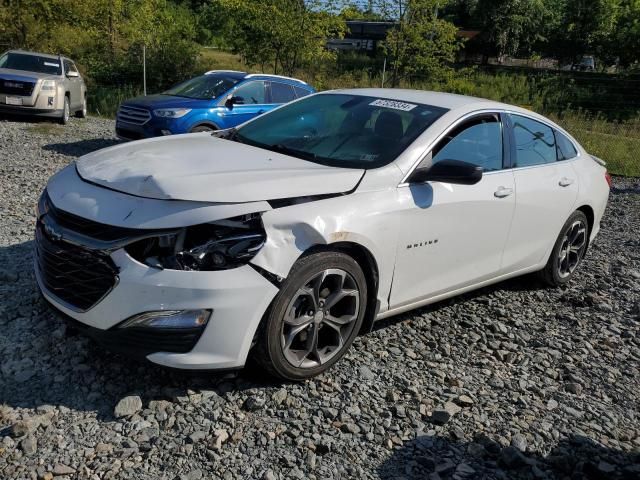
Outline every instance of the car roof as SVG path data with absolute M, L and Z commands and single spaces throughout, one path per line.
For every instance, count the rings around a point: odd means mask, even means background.
M 265 79 L 279 79 L 288 81 L 307 86 L 307 83 L 299 79 L 283 76 L 271 74 L 257 73 L 250 73 L 241 71 L 229 70 L 213 70 L 205 72 L 205 75 L 218 74 L 224 74 L 228 76 L 237 80 L 247 79 L 251 78 L 267 80 Z
M 376 97 L 407 102 L 413 102 L 425 105 L 429 105 L 452 110 L 462 109 L 467 108 L 471 110 L 478 108 L 495 108 L 502 109 L 507 108 L 512 109 L 517 107 L 490 100 L 469 96 L 448 93 L 429 91 L 408 89 L 382 88 L 360 88 L 356 89 L 349 89 L 335 90 L 333 91 L 346 94 Z
M 19 54 L 30 55 L 39 56 L 51 59 L 57 59 L 61 58 L 69 60 L 72 60 L 62 55 L 51 54 L 38 52 L 29 51 L 21 50 L 10 50 L 5 53 L 15 53 Z

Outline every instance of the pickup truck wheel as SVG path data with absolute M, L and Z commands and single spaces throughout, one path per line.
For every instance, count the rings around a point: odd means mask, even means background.
M 76 113 L 76 117 L 79 118 L 86 118 L 87 114 L 87 102 L 86 95 L 83 100 L 82 106 L 81 110 L 77 111 Z
M 70 108 L 69 97 L 65 96 L 64 103 L 63 112 L 61 117 L 59 121 L 61 125 L 65 125 L 69 122 L 70 112 Z
M 322 373 L 342 358 L 356 337 L 364 319 L 367 295 L 367 284 L 362 270 L 354 259 L 340 252 L 329 251 L 312 254 L 298 260 L 285 280 L 266 317 L 254 351 L 256 363 L 272 375 L 287 380 L 300 381 Z

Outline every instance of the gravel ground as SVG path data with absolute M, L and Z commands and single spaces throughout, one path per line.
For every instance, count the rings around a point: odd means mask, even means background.
M 383 322 L 370 334 L 358 338 L 348 356 L 327 374 L 302 384 L 271 384 L 249 369 L 238 374 L 190 376 L 132 362 L 97 348 L 87 340 L 67 332 L 62 320 L 38 297 L 32 272 L 32 232 L 36 199 L 50 175 L 81 154 L 115 143 L 112 121 L 91 118 L 86 121 L 74 120 L 65 128 L 47 123 L 0 122 L 0 475 L 1 479 L 116 479 L 303 479 L 392 478 L 396 479 L 499 478 L 640 478 L 640 181 L 617 179 L 600 236 L 577 277 L 568 288 L 546 290 L 529 278 L 515 280 Z

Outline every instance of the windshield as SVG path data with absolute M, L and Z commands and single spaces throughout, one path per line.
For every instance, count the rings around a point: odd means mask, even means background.
M 0 68 L 19 70 L 55 75 L 61 75 L 62 72 L 60 60 L 52 58 L 28 54 L 14 53 L 8 53 L 0 58 Z
M 242 127 L 232 136 L 234 140 L 329 166 L 367 169 L 380 167 L 393 161 L 427 128 L 445 113 L 445 109 L 437 107 L 375 97 L 340 94 L 322 94 L 306 98 L 259 117 Z
M 235 85 L 239 81 L 231 77 L 218 74 L 210 74 L 194 78 L 177 85 L 162 93 L 164 94 L 196 99 L 213 99 L 222 95 Z

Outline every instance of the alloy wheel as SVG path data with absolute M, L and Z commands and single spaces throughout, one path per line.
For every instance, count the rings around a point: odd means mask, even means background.
M 585 252 L 587 244 L 587 225 L 581 220 L 577 220 L 568 228 L 564 237 L 558 254 L 557 263 L 558 274 L 561 278 L 565 278 L 571 275 L 575 270 L 579 264 Z
M 297 291 L 288 305 L 283 319 L 281 331 L 281 347 L 287 361 L 296 368 L 315 368 L 327 362 L 341 351 L 354 329 L 360 312 L 360 294 L 355 280 L 349 273 L 340 269 L 327 269 L 311 276 Z

